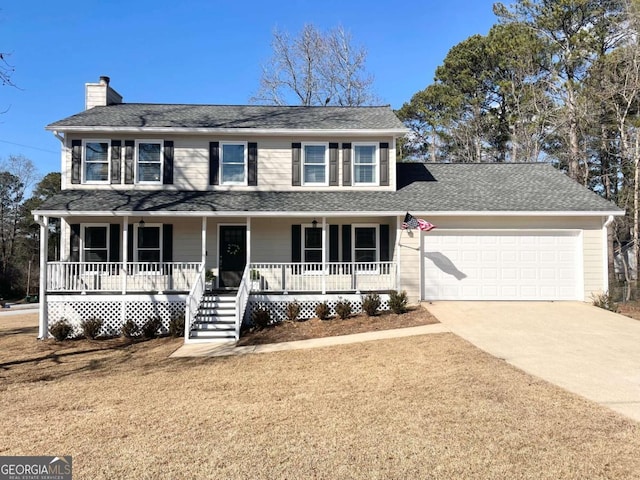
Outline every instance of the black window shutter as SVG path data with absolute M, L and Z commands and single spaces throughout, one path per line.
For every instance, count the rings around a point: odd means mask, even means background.
M 386 262 L 390 260 L 389 237 L 389 224 L 380 224 L 379 231 L 380 241 L 379 239 L 380 249 L 380 258 L 379 256 L 381 262 Z
M 109 262 L 116 262 L 120 261 L 120 224 L 111 224 L 110 227 L 109 252 Z
M 168 185 L 173 184 L 174 172 L 174 142 L 169 140 L 165 140 L 164 143 L 163 183 L 163 184 Z
M 219 142 L 209 142 L 209 185 L 219 185 Z
M 71 224 L 70 227 L 71 231 L 70 236 L 70 244 L 69 261 L 74 262 L 80 262 L 80 234 L 81 228 L 80 224 Z
M 132 224 L 128 224 L 127 243 L 127 248 L 128 262 L 132 262 L 135 260 L 134 257 L 134 225 Z
M 380 152 L 380 186 L 389 186 L 389 143 L 382 142 L 379 144 Z
M 297 263 L 301 262 L 301 225 L 292 225 L 291 230 L 292 235 L 291 236 L 292 240 L 291 249 L 292 254 L 291 261 Z
M 258 160 L 257 143 L 253 142 L 248 142 L 248 186 L 258 186 L 258 181 L 257 176 Z
M 162 262 L 173 262 L 173 224 L 163 224 L 163 243 Z
M 329 143 L 329 186 L 338 186 L 338 147 L 339 147 L 338 143 Z
M 292 149 L 292 186 L 301 186 L 301 167 L 302 169 L 301 161 L 301 143 L 292 143 L 291 147 Z
M 71 184 L 77 184 L 81 183 L 81 174 L 82 152 L 82 140 L 72 140 L 72 155 L 71 178 Z
M 329 262 L 339 262 L 339 225 L 329 225 Z
M 125 143 L 125 184 L 133 184 L 135 176 L 134 171 L 134 154 L 135 142 L 132 140 L 127 140 L 123 143 Z
M 111 140 L 111 184 L 121 184 L 121 140 Z
M 351 143 L 342 143 L 343 155 L 343 186 L 351 186 Z
M 351 262 L 352 257 L 351 256 L 351 225 L 342 225 L 342 262 Z

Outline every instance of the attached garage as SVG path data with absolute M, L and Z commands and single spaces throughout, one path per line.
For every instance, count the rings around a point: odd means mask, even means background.
M 475 230 L 443 229 L 423 233 L 422 246 L 423 300 L 582 300 L 584 293 L 581 230 Z

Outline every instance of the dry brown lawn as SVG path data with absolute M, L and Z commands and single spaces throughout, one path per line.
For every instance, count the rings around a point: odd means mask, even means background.
M 627 479 L 640 477 L 640 424 L 526 374 L 482 352 L 450 333 L 300 351 L 210 359 L 168 359 L 168 355 L 182 343 L 179 339 L 162 339 L 130 345 L 121 341 L 97 342 L 76 341 L 61 345 L 35 340 L 35 316 L 0 317 L 0 455 L 72 455 L 77 479 L 227 478 L 506 479 Z

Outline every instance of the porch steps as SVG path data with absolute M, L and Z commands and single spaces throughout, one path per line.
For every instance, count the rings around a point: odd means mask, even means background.
M 235 339 L 235 318 L 236 314 L 235 303 L 235 292 L 217 292 L 214 291 L 205 293 L 202 300 L 194 323 L 189 334 L 191 339 L 206 340 L 222 340 L 227 341 Z

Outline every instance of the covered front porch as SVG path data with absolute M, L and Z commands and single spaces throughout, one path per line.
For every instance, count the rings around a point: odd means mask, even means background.
M 251 296 L 289 298 L 294 296 L 345 295 L 387 291 L 401 288 L 396 244 L 401 231 L 398 218 L 386 216 L 361 218 L 318 216 L 268 216 L 166 215 L 143 213 L 118 217 L 69 215 L 61 218 L 61 256 L 55 260 L 41 258 L 41 289 L 42 294 L 40 337 L 46 338 L 49 324 L 62 314 L 81 320 L 86 309 L 72 307 L 85 303 L 110 301 L 126 303 L 128 296 L 139 301 L 146 294 L 152 303 L 159 298 L 170 298 L 173 306 L 165 311 L 176 314 L 176 302 L 185 306 L 185 340 L 189 339 L 207 293 L 213 291 L 227 292 L 234 300 L 234 329 L 236 339 Z M 40 217 L 42 243 L 46 242 L 49 217 Z M 117 315 L 122 322 L 126 315 L 124 305 Z M 64 310 L 50 305 L 65 301 Z

